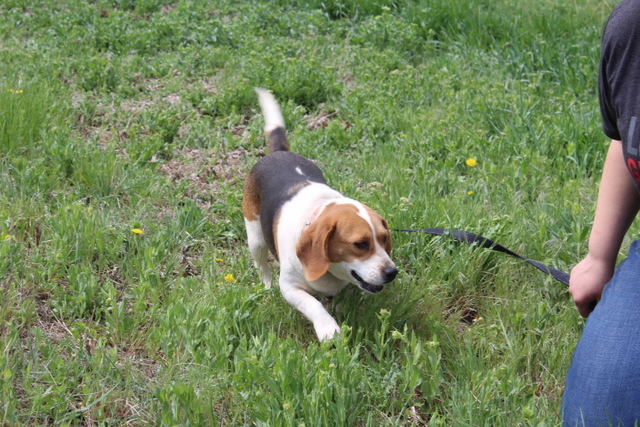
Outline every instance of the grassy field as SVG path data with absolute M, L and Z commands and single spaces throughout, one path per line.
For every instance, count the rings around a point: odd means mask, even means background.
M 294 151 L 317 160 L 334 188 L 375 208 L 396 228 L 453 227 L 481 234 L 525 255 L 567 271 L 584 255 L 606 141 L 600 127 L 596 86 L 600 33 L 614 0 L 351 0 L 204 1 L 188 0 L 4 0 L 0 6 L 0 426 L 242 426 L 558 426 L 564 375 L 583 325 L 564 286 L 519 260 L 440 237 L 394 232 L 394 257 L 401 274 L 378 296 L 346 291 L 328 304 L 345 332 L 337 342 L 319 345 L 309 322 L 284 302 L 277 289 L 264 290 L 246 248 L 241 207 L 242 178 L 265 150 L 254 86 L 270 88 L 281 102 Z

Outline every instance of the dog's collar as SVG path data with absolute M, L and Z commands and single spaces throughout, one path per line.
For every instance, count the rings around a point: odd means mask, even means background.
M 318 217 L 325 206 L 324 204 L 319 206 L 318 206 L 304 224 L 305 228 L 306 227 L 312 224 Z

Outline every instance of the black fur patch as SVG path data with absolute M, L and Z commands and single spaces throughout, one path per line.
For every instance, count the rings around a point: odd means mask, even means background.
M 270 133 L 267 136 L 269 152 L 284 151 L 289 151 L 290 149 L 289 143 L 287 138 L 285 129 L 281 127 L 278 127 L 268 132 Z

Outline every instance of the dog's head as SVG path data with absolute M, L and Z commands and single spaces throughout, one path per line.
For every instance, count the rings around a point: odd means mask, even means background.
M 355 284 L 366 292 L 373 293 L 381 292 L 384 285 L 394 280 L 397 274 L 397 269 L 390 257 L 392 246 L 389 229 L 385 220 L 373 210 L 357 202 L 333 203 L 326 206 L 311 224 L 307 225 L 296 247 L 297 255 L 303 267 L 306 280 L 311 281 L 317 280 L 328 272 L 341 279 Z

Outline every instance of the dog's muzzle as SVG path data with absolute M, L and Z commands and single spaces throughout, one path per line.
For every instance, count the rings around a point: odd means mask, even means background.
M 385 287 L 382 285 L 377 285 L 371 284 L 365 281 L 352 269 L 351 274 L 356 281 L 359 287 L 365 291 L 373 294 L 381 292 Z M 384 284 L 387 284 L 394 280 L 397 275 L 398 271 L 395 267 L 388 267 L 381 273 L 383 274 Z

